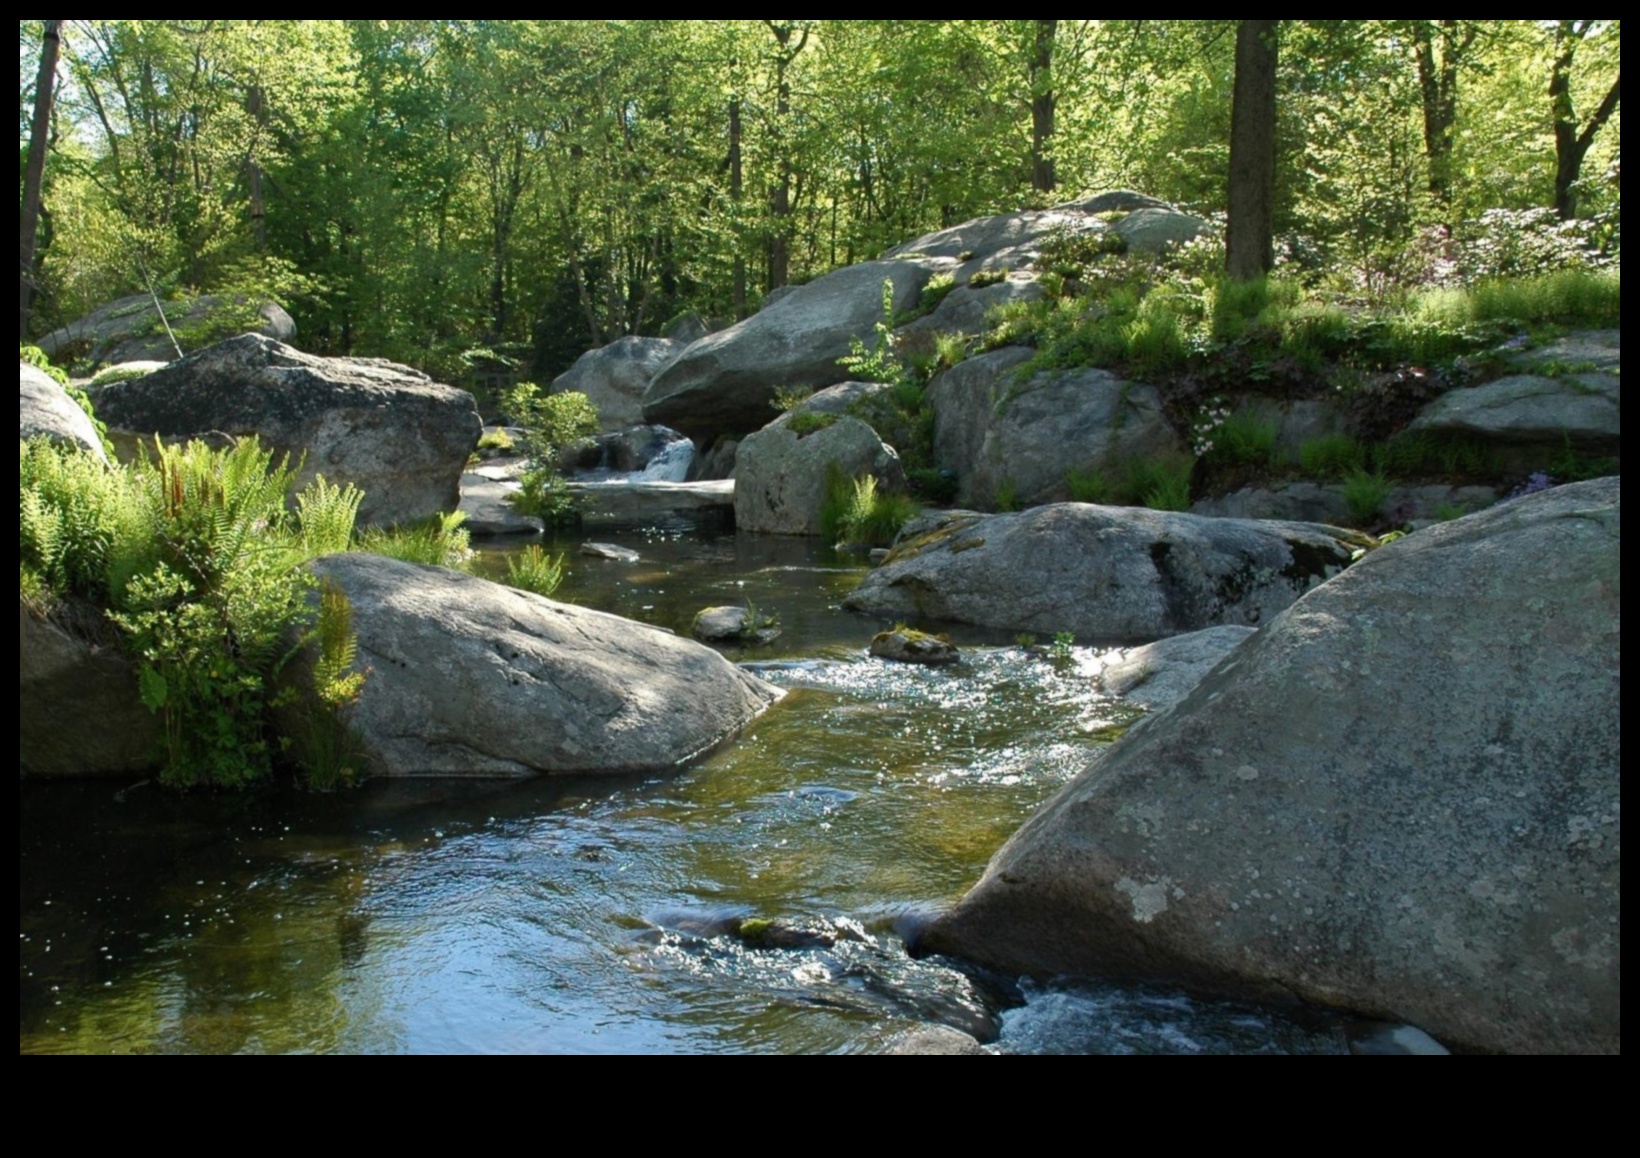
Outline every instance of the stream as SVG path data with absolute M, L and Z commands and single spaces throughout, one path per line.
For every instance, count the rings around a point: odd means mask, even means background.
M 1343 1053 L 1345 1027 L 1330 1014 L 1199 1001 L 1174 992 L 991 977 L 957 963 L 909 957 L 904 939 L 974 882 L 1003 840 L 1135 717 L 1096 689 L 1100 649 L 1080 646 L 1058 657 L 979 630 L 957 629 L 968 661 L 941 671 L 869 661 L 863 646 L 882 625 L 837 608 L 864 568 L 809 541 L 675 532 L 594 536 L 641 553 L 636 565 L 575 557 L 560 598 L 685 632 L 700 607 L 745 602 L 779 617 L 784 635 L 767 648 L 727 654 L 789 692 L 781 703 L 700 764 L 666 777 L 498 782 L 379 782 L 330 798 L 277 789 L 234 796 L 181 796 L 122 781 L 20 785 L 20 1052 L 709 1053 L 854 1053 L 874 1051 L 897 1032 L 935 1021 L 1017 1053 Z M 495 553 L 480 568 L 505 568 Z

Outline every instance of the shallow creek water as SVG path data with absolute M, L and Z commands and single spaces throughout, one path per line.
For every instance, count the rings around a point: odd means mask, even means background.
M 22 1052 L 863 1052 L 924 1021 L 952 1024 L 1014 1052 L 1339 1052 L 1342 1029 L 1329 1016 L 1200 1002 L 1176 994 L 1067 983 L 1021 985 L 906 954 L 903 936 L 976 880 L 991 854 L 1045 798 L 1083 767 L 1132 714 L 1095 690 L 1096 648 L 1057 661 L 980 632 L 957 632 L 969 661 L 942 671 L 878 664 L 862 647 L 879 625 L 836 608 L 862 568 L 802 541 L 670 534 L 599 537 L 641 551 L 640 564 L 577 559 L 560 597 L 682 631 L 703 605 L 747 602 L 780 616 L 785 635 L 756 653 L 730 653 L 790 693 L 738 739 L 690 770 L 647 779 L 380 783 L 328 799 L 279 790 L 236 797 L 175 797 L 152 786 L 102 782 L 20 786 L 20 1047 Z M 761 947 L 734 934 L 742 920 L 779 921 L 793 947 Z

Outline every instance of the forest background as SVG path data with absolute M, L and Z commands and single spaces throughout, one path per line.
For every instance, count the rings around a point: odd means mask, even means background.
M 582 352 L 626 334 L 655 334 L 685 310 L 723 321 L 748 315 L 768 293 L 968 218 L 1130 187 L 1212 217 L 1225 212 L 1238 21 L 922 21 L 20 21 L 21 340 L 46 332 L 122 295 L 215 292 L 281 299 L 299 321 L 301 346 L 318 353 L 387 356 L 461 385 L 555 376 Z M 1372 301 L 1464 272 L 1450 254 L 1478 238 L 1492 246 L 1494 272 L 1521 272 L 1545 238 L 1608 261 L 1620 256 L 1620 21 L 1280 21 L 1274 217 L 1280 271 L 1345 300 Z M 34 244 L 28 245 L 30 141 L 44 163 Z M 45 119 L 35 98 L 43 55 L 57 81 Z

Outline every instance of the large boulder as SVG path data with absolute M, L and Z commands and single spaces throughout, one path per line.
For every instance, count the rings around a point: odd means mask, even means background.
M 138 435 L 177 439 L 210 435 L 257 436 L 265 448 L 287 453 L 301 462 L 299 486 L 321 473 L 332 483 L 357 485 L 366 495 L 360 510 L 361 524 L 391 525 L 455 510 L 460 500 L 459 479 L 483 429 L 471 395 L 434 382 L 413 369 L 377 360 L 326 358 L 307 355 L 266 337 L 247 334 L 201 351 L 145 377 L 108 386 L 99 394 L 98 411 L 111 427 Z
M 1166 206 L 1138 208 L 1113 224 L 1113 230 L 1124 242 L 1128 252 L 1149 255 L 1160 255 L 1184 245 L 1200 236 L 1206 231 L 1207 225 L 1202 219 Z
M 65 603 L 49 618 L 20 597 L 19 632 L 20 654 L 19 706 L 20 772 L 22 778 L 113 775 L 141 772 L 154 767 L 161 737 L 157 718 L 140 700 L 136 665 L 118 648 L 112 630 L 98 613 L 88 607 Z
M 1049 636 L 1069 631 L 1085 642 L 1143 642 L 1223 624 L 1261 625 L 1350 563 L 1352 551 L 1336 529 L 1308 524 L 1208 518 L 1170 512 L 1067 503 L 973 521 L 955 520 L 941 530 L 902 545 L 845 600 L 846 609 L 889 617 L 938 619 Z
M 830 481 L 872 474 L 884 491 L 904 491 L 905 479 L 897 453 L 866 422 L 851 416 L 823 415 L 830 424 L 811 430 L 801 425 L 807 411 L 787 413 L 743 442 L 738 451 L 735 487 L 735 522 L 740 531 L 812 536 L 821 532 L 822 510 Z
M 91 420 L 79 404 L 51 377 L 35 367 L 20 362 L 20 442 L 42 437 L 58 444 L 82 448 L 102 461 L 107 461 L 102 442 Z
M 148 360 L 169 361 L 177 356 L 177 346 L 165 330 L 166 322 L 186 353 L 239 333 L 254 332 L 286 344 L 295 338 L 296 324 L 276 301 L 259 302 L 234 296 L 206 295 L 164 303 L 164 322 L 151 296 L 144 294 L 118 299 L 39 339 L 36 344 L 56 361 L 83 360 L 93 366 Z
M 915 304 L 925 283 L 949 262 L 908 260 L 869 262 L 844 268 L 799 288 L 743 322 L 695 342 L 654 377 L 644 401 L 644 421 L 673 427 L 707 448 L 722 434 L 741 436 L 761 429 L 773 415 L 772 402 L 780 389 L 821 388 L 843 381 L 849 376 L 838 360 L 849 354 L 853 340 L 873 341 L 875 325 L 883 319 L 883 283 L 892 283 L 894 308 L 901 311 Z
M 363 555 L 340 555 L 311 564 L 319 578 L 337 583 L 351 602 L 358 643 L 358 667 L 370 673 L 352 718 L 365 765 L 374 775 L 413 776 L 519 777 L 537 774 L 647 773 L 669 770 L 698 757 L 743 727 L 780 696 L 777 690 L 730 664 L 712 650 L 653 627 L 520 592 L 466 574 Z
M 1176 707 L 1147 718 L 1028 822 L 995 857 L 979 885 L 927 932 L 922 945 L 1014 972 L 1127 976 L 1304 999 L 1420 1026 L 1448 1044 L 1491 1051 L 1620 1053 L 1621 839 L 1620 480 L 1609 479 L 1559 488 L 1416 534 L 1378 550 L 1245 641 Z
M 1452 390 L 1428 404 L 1409 429 L 1437 434 L 1473 436 L 1499 443 L 1554 448 L 1569 444 L 1575 449 L 1594 454 L 1614 454 L 1620 451 L 1621 421 L 1621 391 L 1620 376 L 1595 370 L 1549 377 L 1538 374 L 1513 374 L 1481 386 Z
M 657 372 L 686 348 L 685 342 L 664 339 L 629 336 L 582 355 L 569 369 L 552 382 L 551 393 L 577 392 L 585 394 L 598 413 L 601 431 L 614 432 L 643 424 L 644 396 Z
M 958 285 L 946 295 L 934 311 L 901 327 L 900 332 L 905 335 L 924 333 L 957 333 L 980 336 L 987 330 L 987 316 L 991 311 L 1011 304 L 1035 302 L 1045 297 L 1045 291 L 1036 277 L 1025 273 L 1011 273 L 1000 281 L 975 287 L 965 283 Z
M 1124 651 L 1109 659 L 1099 672 L 1100 683 L 1107 693 L 1119 696 L 1126 702 L 1152 710 L 1168 707 L 1182 699 L 1224 658 L 1258 629 L 1247 626 L 1224 625 L 1161 640 Z
M 1031 504 L 1068 498 L 1067 476 L 1074 470 L 1118 469 L 1126 461 L 1183 454 L 1185 445 L 1164 414 L 1161 393 L 1153 386 L 1128 382 L 1102 369 L 1043 372 L 1021 379 L 1018 368 L 1030 357 L 1029 351 L 1007 348 L 962 362 L 932 382 L 927 395 L 934 417 L 934 464 L 958 475 L 960 503 L 981 508 L 992 506 L 1001 490 L 1009 488 L 1020 502 Z

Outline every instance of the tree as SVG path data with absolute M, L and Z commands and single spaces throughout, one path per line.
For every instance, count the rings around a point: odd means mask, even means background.
M 1237 30 L 1228 188 L 1227 272 L 1233 280 L 1252 280 L 1267 274 L 1273 266 L 1273 215 L 1274 205 L 1277 45 L 1278 22 L 1273 20 L 1242 20 Z
M 1579 47 L 1606 22 L 1591 20 L 1562 20 L 1555 27 L 1555 54 L 1548 93 L 1552 108 L 1556 151 L 1555 208 L 1561 219 L 1570 220 L 1576 216 L 1578 183 L 1583 162 L 1597 133 L 1616 112 L 1620 99 L 1620 72 L 1613 79 L 1609 88 L 1586 123 L 1580 123 L 1573 100 L 1573 68 Z
M 1471 54 L 1480 33 L 1480 22 L 1449 20 L 1411 22 L 1420 89 L 1423 130 L 1428 167 L 1428 190 L 1444 210 L 1451 207 L 1453 190 L 1452 163 L 1460 71 Z
M 42 192 L 62 20 L 45 20 L 43 24 L 40 61 L 37 75 L 25 170 L 24 192 L 20 215 L 20 342 L 28 337 L 31 299 L 34 287 L 36 242 L 42 205 Z
M 1039 20 L 1032 21 L 1034 34 L 1029 66 L 1032 131 L 1031 167 L 1033 189 L 1041 193 L 1051 193 L 1056 185 L 1055 165 L 1050 148 L 1055 129 L 1056 104 L 1057 98 L 1054 82 L 1054 51 L 1058 20 Z

